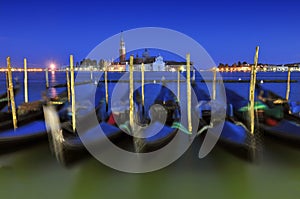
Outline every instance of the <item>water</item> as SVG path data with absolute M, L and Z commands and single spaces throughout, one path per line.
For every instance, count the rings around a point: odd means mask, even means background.
M 299 185 L 300 181 L 300 150 L 266 139 L 264 139 L 263 157 L 258 164 L 252 164 L 244 161 L 228 153 L 220 147 L 215 147 L 211 153 L 203 159 L 198 159 L 199 141 L 195 140 L 192 146 L 179 160 L 162 170 L 145 174 L 128 174 L 116 171 L 105 166 L 93 159 L 90 159 L 70 168 L 65 168 L 60 165 L 51 154 L 46 143 L 22 151 L 0 156 L 0 197 L 5 198 L 107 198 L 209 198 L 290 198 L 297 197 L 300 193 Z M 29 101 L 40 99 L 41 93 L 45 88 L 45 80 L 44 73 L 29 73 Z M 249 91 L 247 83 L 225 83 L 227 87 L 233 89 L 246 98 Z M 265 83 L 264 86 L 285 97 L 285 83 Z M 65 73 L 49 74 L 50 85 L 65 82 Z M 300 102 L 299 89 L 300 82 L 291 84 L 291 99 Z M 287 73 L 259 73 L 258 78 L 270 78 L 285 79 Z M 249 78 L 250 73 L 223 73 L 224 79 Z M 0 89 L 1 93 L 5 91 L 4 73 L 0 73 Z M 17 104 L 21 104 L 23 100 L 23 87 L 16 99 Z M 59 93 L 62 89 L 49 89 L 49 96 Z M 292 79 L 300 80 L 300 73 L 293 73 Z M 13 73 L 16 78 L 22 79 L 22 73 Z M 195 78 L 200 81 L 200 76 Z M 157 74 L 158 79 L 162 76 Z M 173 77 L 177 77 L 175 72 Z

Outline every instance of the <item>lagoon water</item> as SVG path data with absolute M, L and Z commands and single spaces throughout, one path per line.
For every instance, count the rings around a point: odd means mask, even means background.
M 66 168 L 60 165 L 52 155 L 46 143 L 38 145 L 28 149 L 0 156 L 0 198 L 106 198 L 237 198 L 298 198 L 300 194 L 300 149 L 290 147 L 269 139 L 263 139 L 264 143 L 260 162 L 253 164 L 237 158 L 217 145 L 210 154 L 202 159 L 198 159 L 199 141 L 196 139 L 188 151 L 179 159 L 164 169 L 155 172 L 143 174 L 129 174 L 117 171 L 107 167 L 92 158 L 70 168 Z M 39 100 L 45 88 L 45 80 L 44 73 L 29 73 L 29 101 Z M 290 99 L 295 102 L 300 100 L 300 73 L 292 73 L 292 80 L 299 81 L 291 84 L 291 90 Z M 248 97 L 248 83 L 225 83 L 226 88 L 233 89 L 244 97 Z M 286 83 L 264 83 L 263 86 L 285 97 Z M 50 86 L 65 82 L 65 72 L 49 73 Z M 257 73 L 257 79 L 286 79 L 287 73 L 271 73 Z M 250 73 L 222 73 L 223 79 L 249 79 Z M 0 93 L 5 92 L 5 74 L 0 72 Z M 16 97 L 16 101 L 19 106 L 23 101 L 23 86 L 20 92 Z M 54 96 L 63 90 L 51 88 L 48 90 L 49 96 Z M 17 72 L 13 74 L 22 83 L 23 74 Z M 177 73 L 164 77 L 168 79 L 177 79 Z M 154 74 L 158 82 L 161 78 L 162 74 Z M 109 79 L 123 74 L 110 74 Z M 200 76 L 196 76 L 196 81 L 202 80 Z

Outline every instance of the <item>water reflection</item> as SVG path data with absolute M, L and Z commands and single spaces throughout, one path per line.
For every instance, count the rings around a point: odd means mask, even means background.
M 57 96 L 57 92 L 55 88 L 51 87 L 50 87 L 48 91 L 49 97 L 52 98 L 56 97 Z
M 51 71 L 51 82 L 52 84 L 56 84 L 56 76 L 55 71 Z
M 51 81 L 50 87 L 48 91 L 49 95 L 50 95 L 49 97 L 53 98 L 57 96 L 57 92 L 56 88 L 53 88 L 54 85 L 57 84 L 56 78 L 56 74 L 55 71 L 51 71 L 51 78 L 50 83 Z

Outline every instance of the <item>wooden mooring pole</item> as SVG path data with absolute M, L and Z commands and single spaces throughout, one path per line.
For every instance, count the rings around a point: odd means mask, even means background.
M 14 97 L 13 85 L 12 76 L 12 71 L 10 57 L 7 57 L 7 66 L 8 72 L 7 70 L 8 78 L 8 86 L 10 98 L 11 108 L 12 112 L 13 124 L 14 129 L 17 129 L 17 118 L 16 107 Z
M 190 65 L 190 54 L 187 54 L 186 57 L 186 66 L 187 82 L 187 110 L 188 124 L 188 128 L 189 132 L 192 132 L 192 122 L 191 105 L 191 76 L 190 72 L 191 74 Z
M 254 108 L 255 104 L 255 92 L 256 78 L 256 74 L 258 59 L 259 48 L 257 45 L 256 50 L 256 52 L 254 60 L 254 65 L 252 65 L 251 72 L 250 89 L 249 93 L 250 107 L 249 112 L 250 110 L 250 132 L 253 136 L 254 135 L 255 127 L 255 112 Z
M 288 67 L 288 76 L 287 83 L 286 96 L 286 100 L 289 100 L 290 90 L 291 75 L 291 67 Z
M 134 109 L 133 92 L 134 87 L 133 80 L 133 56 L 130 56 L 130 67 L 129 69 L 130 75 L 129 79 L 130 77 L 129 94 L 129 103 L 130 101 L 129 113 L 130 125 L 133 130 L 134 126 Z
M 28 103 L 28 83 L 27 68 L 27 60 L 28 59 L 24 58 L 24 102 L 27 103 Z
M 74 70 L 74 66 L 73 55 L 70 55 L 70 64 L 71 80 L 71 87 L 72 103 L 72 122 L 73 132 L 75 132 L 76 128 L 76 105 L 75 101 L 76 103 L 75 94 L 75 83 Z

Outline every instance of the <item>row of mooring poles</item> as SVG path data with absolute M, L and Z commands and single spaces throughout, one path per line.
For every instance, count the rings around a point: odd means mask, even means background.
M 250 117 L 250 132 L 253 136 L 254 135 L 255 127 L 255 95 L 256 75 L 258 62 L 258 58 L 259 48 L 257 45 L 254 61 L 254 64 L 251 69 L 251 76 L 249 93 L 250 109 L 249 107 Z M 190 54 L 186 54 L 186 62 L 187 84 L 187 111 L 188 125 L 188 129 L 191 133 L 192 131 L 192 125 L 191 102 L 191 93 L 190 60 Z M 134 111 L 133 102 L 133 58 L 132 56 L 130 59 L 130 92 L 129 96 L 130 102 L 130 125 L 133 126 L 133 113 Z M 213 69 L 213 85 L 212 100 L 216 100 L 216 83 L 217 69 L 215 66 Z M 177 74 L 177 95 L 179 98 L 180 94 L 180 69 L 178 69 Z M 142 64 L 142 104 L 144 107 L 144 72 L 144 68 Z M 289 67 L 288 73 L 287 88 L 286 98 L 288 101 L 290 90 L 290 69 Z M 195 77 L 193 74 L 193 81 Z
M 249 96 L 250 104 L 250 132 L 253 136 L 255 129 L 255 112 L 254 108 L 255 104 L 255 94 L 256 74 L 257 70 L 258 58 L 259 47 L 256 47 L 256 52 L 254 60 L 254 64 L 251 69 L 251 75 Z M 186 59 L 187 84 L 187 107 L 188 129 L 192 133 L 192 125 L 191 102 L 191 80 L 190 71 L 191 73 L 190 66 L 190 54 L 186 54 Z M 71 54 L 70 59 L 71 83 L 71 85 L 69 83 L 68 71 L 67 73 L 68 95 L 68 100 L 70 101 L 70 88 L 71 86 L 72 103 L 72 119 L 73 129 L 75 132 L 76 126 L 76 114 L 75 105 L 74 72 L 73 57 Z M 130 89 L 129 96 L 130 105 L 129 110 L 130 126 L 133 127 L 134 123 L 134 111 L 133 92 L 134 88 L 133 75 L 133 58 L 131 55 L 130 60 L 130 79 L 129 84 Z M 213 86 L 212 99 L 215 100 L 216 98 L 216 76 L 217 70 L 214 66 L 213 71 Z M 108 107 L 108 80 L 107 73 L 108 71 L 106 66 L 105 68 L 105 89 L 106 107 Z M 145 69 L 143 63 L 141 67 L 142 81 L 142 105 L 144 109 L 144 73 Z M 289 98 L 290 88 L 290 82 L 291 68 L 289 68 L 288 71 L 287 89 L 286 94 L 286 100 L 290 99 Z M 178 98 L 180 98 L 180 67 L 177 72 L 177 89 Z M 24 58 L 24 71 L 25 73 L 26 60 Z M 193 74 L 193 81 L 195 81 L 195 74 Z M 91 81 L 92 79 L 92 73 L 91 71 Z M 24 82 L 25 85 L 25 79 Z
M 256 47 L 256 51 L 254 60 L 254 64 L 251 69 L 251 75 L 249 95 L 250 105 L 249 111 L 250 113 L 250 132 L 253 136 L 255 129 L 255 112 L 254 108 L 255 104 L 255 92 L 256 76 L 258 60 L 259 47 Z M 74 66 L 73 55 L 70 55 L 70 66 L 71 80 L 69 80 L 69 71 L 70 70 L 66 69 L 66 73 L 68 92 L 68 102 L 72 101 L 72 120 L 73 132 L 76 128 L 76 118 L 75 95 Z M 7 92 L 8 102 L 11 106 L 13 121 L 14 129 L 18 128 L 17 127 L 17 122 L 16 107 L 14 98 L 12 76 L 12 70 L 10 58 L 11 57 L 7 57 Z M 192 125 L 191 102 L 191 92 L 190 59 L 190 54 L 186 54 L 186 59 L 187 85 L 187 106 L 188 128 L 189 131 L 192 132 Z M 133 92 L 134 88 L 133 79 L 133 58 L 131 55 L 130 60 L 130 90 L 129 95 L 130 105 L 129 109 L 130 119 L 130 124 L 133 128 L 134 122 L 134 111 Z M 28 103 L 28 87 L 27 64 L 27 60 L 28 59 L 24 58 L 24 101 Z M 286 100 L 290 99 L 289 98 L 290 90 L 291 73 L 291 69 L 289 66 L 288 70 L 288 74 L 286 96 Z M 216 73 L 217 69 L 213 67 L 213 90 L 212 99 L 215 100 L 216 98 Z M 108 88 L 107 67 L 105 67 L 105 88 L 106 106 L 108 106 Z M 144 108 L 144 73 L 145 69 L 143 63 L 141 68 L 142 74 L 142 105 Z M 177 89 L 178 99 L 180 96 L 180 67 L 177 72 Z M 48 69 L 45 69 L 46 83 L 46 87 L 49 88 Z M 193 74 L 193 81 L 195 77 Z M 91 80 L 92 78 L 92 72 L 91 74 Z
M 13 125 L 14 129 L 17 129 L 17 118 L 16 105 L 14 97 L 13 87 L 12 74 L 12 70 L 10 57 L 7 57 L 7 71 L 6 76 L 7 94 L 9 106 L 7 107 L 11 106 L 11 109 L 13 121 Z M 74 68 L 73 55 L 71 55 L 70 58 L 70 62 L 71 82 L 69 79 L 69 71 L 70 70 L 66 69 L 66 73 L 68 92 L 68 100 L 70 103 L 71 99 L 71 95 L 72 97 L 72 122 L 73 130 L 74 132 L 76 128 L 76 124 L 75 95 L 75 87 Z M 27 60 L 28 59 L 24 58 L 24 102 L 27 103 L 28 101 L 28 75 Z M 45 69 L 46 88 L 49 88 L 49 86 L 48 69 Z
M 190 71 L 191 73 L 190 66 L 190 54 L 186 54 L 186 60 L 187 80 L 187 103 L 188 125 L 188 129 L 191 133 L 192 131 L 192 121 L 191 102 L 191 78 Z M 131 128 L 134 128 L 134 108 L 133 93 L 134 89 L 133 72 L 133 56 L 130 56 L 129 73 L 129 120 Z M 144 108 L 144 73 L 145 69 L 143 63 L 141 67 L 142 79 L 142 105 Z M 178 96 L 179 98 L 180 90 L 180 69 L 178 69 L 178 77 L 177 84 L 178 88 L 177 93 L 178 91 Z
M 11 105 L 11 109 L 13 121 L 13 125 L 14 129 L 17 129 L 18 125 L 17 124 L 17 116 L 16 105 L 14 97 L 14 93 L 12 77 L 12 72 L 11 61 L 10 57 L 7 57 L 7 70 L 6 77 L 7 95 L 8 103 L 8 107 L 9 109 Z M 28 59 L 24 58 L 24 98 L 24 102 L 27 103 L 28 103 L 28 83 L 27 64 L 27 60 Z

